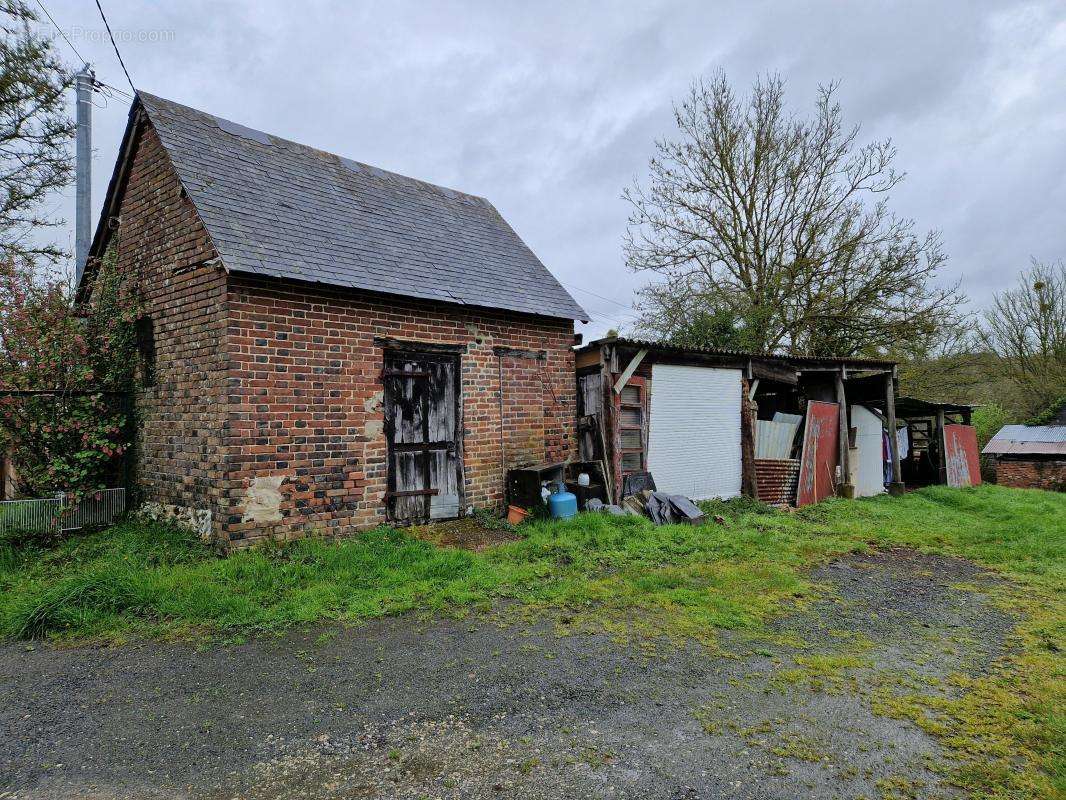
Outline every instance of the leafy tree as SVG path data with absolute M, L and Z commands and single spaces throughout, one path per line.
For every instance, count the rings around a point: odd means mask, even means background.
M 124 392 L 134 384 L 138 360 L 135 324 L 140 312 L 140 300 L 109 257 L 98 270 L 91 302 L 75 307 L 70 279 L 8 261 L 0 264 L 0 388 L 0 430 L 15 459 L 20 492 L 40 497 L 60 490 L 78 496 L 107 486 L 115 479 L 130 438 Z
M 708 82 L 697 81 L 675 115 L 679 138 L 657 142 L 647 187 L 637 184 L 624 193 L 632 208 L 625 246 L 628 267 L 658 276 L 641 294 L 642 330 L 664 337 L 703 314 L 733 313 L 749 349 L 820 355 L 873 354 L 917 335 L 929 335 L 943 319 L 955 316 L 962 301 L 956 287 L 937 287 L 934 280 L 945 260 L 938 233 L 916 234 L 913 221 L 897 217 L 888 209 L 886 194 L 904 178 L 891 167 L 896 153 L 889 140 L 858 145 L 858 127 L 846 128 L 833 86 L 822 87 L 813 117 L 801 120 L 785 111 L 783 79 L 775 75 L 756 80 L 749 100 L 738 99 L 722 72 Z
M 73 79 L 54 53 L 51 41 L 34 31 L 35 13 L 20 0 L 0 0 L 0 439 L 14 454 L 21 491 L 39 496 L 60 490 L 76 496 L 106 486 L 113 478 L 127 444 L 127 412 L 121 395 L 132 385 L 137 358 L 134 330 L 139 311 L 137 285 L 121 274 L 111 257 L 101 265 L 90 301 L 75 306 L 71 281 L 62 275 L 63 249 L 47 241 L 46 231 L 61 222 L 45 215 L 42 205 L 52 192 L 68 184 L 72 176 L 70 145 L 75 129 L 65 114 L 65 97 Z
M 660 282 L 645 287 L 642 293 L 645 305 L 652 301 L 659 310 L 653 330 L 645 331 L 655 338 L 683 347 L 746 351 L 760 349 L 760 344 L 731 307 L 716 304 L 709 300 L 685 303 L 672 302 L 670 296 L 678 291 Z
M 67 91 L 74 78 L 55 55 L 51 40 L 35 32 L 31 25 L 38 18 L 22 0 L 0 0 L 0 167 L 0 258 L 7 260 L 58 262 L 65 253 L 54 244 L 37 240 L 40 229 L 62 224 L 61 220 L 51 219 L 42 212 L 42 204 L 54 191 L 68 185 L 72 174 L 72 158 L 69 146 L 75 128 L 65 112 Z
M 1010 411 L 995 402 L 977 407 L 974 411 L 972 417 L 972 423 L 976 430 L 979 448 L 983 448 L 994 435 L 1005 425 L 1016 421 Z
M 900 391 L 903 395 L 933 400 L 964 403 L 983 402 L 978 396 L 989 383 L 985 360 L 979 350 L 972 318 L 959 315 L 949 315 L 937 324 L 916 329 L 911 337 L 885 348 L 885 356 L 899 363 Z
M 1046 406 L 1042 409 L 1038 410 L 1036 414 L 1027 421 L 1026 424 L 1039 426 L 1043 425 L 1058 424 L 1066 424 L 1066 393 L 1055 398 Z
M 980 332 L 981 343 L 996 357 L 998 366 L 1018 389 L 1020 409 L 1027 416 L 1039 413 L 1066 395 L 1066 264 L 1049 265 L 1033 260 L 1031 267 L 1020 278 L 1017 287 L 998 294 L 985 314 Z

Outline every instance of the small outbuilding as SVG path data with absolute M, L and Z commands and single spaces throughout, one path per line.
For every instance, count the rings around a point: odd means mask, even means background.
M 512 465 L 570 459 L 574 441 L 574 321 L 589 318 L 489 201 L 315 149 L 140 91 L 133 103 L 86 270 L 79 278 L 80 302 L 91 302 L 98 265 L 110 256 L 138 286 L 144 301 L 143 385 L 136 393 L 135 491 L 147 512 L 178 519 L 230 548 L 265 538 L 347 534 L 386 522 L 405 524 L 461 516 L 474 507 L 503 507 L 505 474 Z
M 905 424 L 906 431 L 900 438 L 902 477 L 908 486 L 942 485 L 951 483 L 954 475 L 949 473 L 953 464 L 949 447 L 959 437 L 951 435 L 958 432 L 959 426 L 970 427 L 973 407 L 969 405 L 946 402 L 931 401 L 902 395 L 896 402 L 897 418 Z M 972 445 L 968 440 L 964 446 L 967 458 L 977 459 L 975 434 Z M 967 486 L 972 483 L 972 479 L 965 482 Z M 954 463 L 960 463 L 957 457 Z
M 874 359 L 788 357 L 696 348 L 611 336 L 576 349 L 579 458 L 584 462 L 602 462 L 609 491 L 615 503 L 650 476 L 657 489 L 698 499 L 750 496 L 778 505 L 805 505 L 836 493 L 852 496 L 903 490 L 899 444 L 905 435 L 896 419 L 896 363 Z
M 1056 491 L 1066 491 L 1066 408 L 1057 418 L 1063 421 L 1047 425 L 1005 425 L 988 443 L 982 452 L 993 459 L 997 484 L 1017 488 L 1035 488 Z

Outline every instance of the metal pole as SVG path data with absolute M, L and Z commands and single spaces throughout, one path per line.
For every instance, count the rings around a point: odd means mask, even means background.
M 90 245 L 91 211 L 91 158 L 92 154 L 91 131 L 91 98 L 94 80 L 94 73 L 88 63 L 75 76 L 76 100 L 76 161 L 75 166 L 76 188 L 75 242 L 76 277 L 79 282 L 85 267 Z

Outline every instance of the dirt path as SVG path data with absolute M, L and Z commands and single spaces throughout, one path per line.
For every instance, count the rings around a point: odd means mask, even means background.
M 695 647 L 660 646 L 656 655 L 594 635 L 557 636 L 550 625 L 501 627 L 490 620 L 387 619 L 354 630 L 333 627 L 198 652 L 186 645 L 154 644 L 105 649 L 0 648 L 0 798 L 500 798 L 848 798 L 888 796 L 952 796 L 931 767 L 943 758 L 935 742 L 910 723 L 874 716 L 866 688 L 872 675 L 932 686 L 956 670 L 980 674 L 1001 651 L 1012 622 L 988 604 L 989 578 L 965 562 L 897 552 L 838 560 L 815 575 L 833 587 L 835 597 L 780 623 L 777 641 L 724 635 L 720 655 Z

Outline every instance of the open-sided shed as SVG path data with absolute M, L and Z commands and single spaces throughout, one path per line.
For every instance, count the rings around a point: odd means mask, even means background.
M 890 361 L 849 358 L 788 357 L 676 346 L 613 336 L 578 347 L 576 356 L 580 457 L 584 460 L 604 459 L 616 502 L 621 498 L 627 479 L 649 471 L 659 489 L 701 499 L 746 495 L 781 504 L 814 502 L 835 491 L 852 495 L 858 483 L 868 493 L 884 490 L 886 484 L 902 489 L 897 437 L 882 437 L 880 430 L 895 430 L 896 365 Z M 888 481 L 870 478 L 875 467 Z

